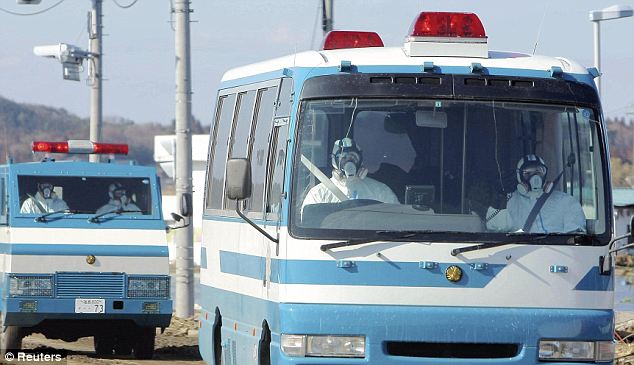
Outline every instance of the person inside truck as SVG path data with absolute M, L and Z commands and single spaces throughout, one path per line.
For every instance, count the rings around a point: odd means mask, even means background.
M 54 191 L 54 187 L 52 183 L 47 181 L 42 181 L 37 184 L 37 192 L 33 195 L 28 194 L 28 197 L 21 206 L 20 213 L 26 214 L 33 213 L 46 213 L 69 210 L 69 208 L 65 201 L 58 197 Z

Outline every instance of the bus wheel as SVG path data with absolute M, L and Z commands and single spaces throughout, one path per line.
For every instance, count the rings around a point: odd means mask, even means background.
M 262 327 L 262 332 L 261 337 L 259 343 L 259 349 L 258 356 L 259 360 L 258 365 L 270 365 L 271 361 L 270 360 L 270 351 L 271 335 L 268 323 L 264 320 Z
M 106 334 L 100 334 L 94 336 L 94 343 L 95 353 L 99 356 L 111 356 L 113 353 L 115 345 L 115 338 L 111 333 L 110 335 Z
M 130 335 L 121 333 L 116 337 L 114 348 L 114 353 L 119 356 L 124 355 L 129 355 L 132 353 L 133 345 L 133 341 Z
M 22 341 L 22 337 L 20 333 L 20 328 L 15 326 L 6 326 L 3 331 L 0 335 L 0 352 L 4 355 L 7 350 L 17 350 L 21 349 Z
M 136 338 L 134 342 L 134 357 L 137 359 L 150 359 L 153 357 L 155 341 L 156 331 L 155 327 L 140 327 Z
M 222 321 L 222 317 L 218 308 L 216 308 L 216 313 L 214 325 L 213 330 L 213 338 L 214 360 L 214 365 L 222 365 L 221 356 L 222 358 L 222 348 L 221 335 Z

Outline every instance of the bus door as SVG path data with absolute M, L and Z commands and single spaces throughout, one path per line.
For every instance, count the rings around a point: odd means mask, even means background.
M 284 188 L 285 174 L 289 136 L 290 113 L 292 104 L 292 79 L 284 78 L 282 80 L 274 114 L 273 125 L 269 140 L 269 147 L 265 191 L 264 229 L 272 236 L 278 238 L 278 242 L 272 242 L 262 235 L 262 239 L 265 249 L 265 275 L 264 284 L 266 288 L 266 298 L 271 297 L 270 286 L 271 279 L 277 283 L 277 271 L 272 269 L 272 261 L 279 258 L 281 241 L 285 238 L 285 234 L 280 234 L 282 223 L 287 217 L 284 216 L 283 204 L 288 195 Z

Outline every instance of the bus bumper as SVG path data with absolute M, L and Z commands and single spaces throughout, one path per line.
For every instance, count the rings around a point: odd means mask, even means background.
M 4 314 L 4 325 L 24 327 L 33 327 L 45 320 L 131 320 L 138 326 L 151 327 L 168 327 L 171 319 L 172 311 L 172 301 L 168 299 L 127 299 L 109 298 L 105 299 L 105 313 L 75 313 L 75 298 L 60 299 L 56 298 L 26 298 L 14 297 L 6 299 Z
M 271 352 L 272 364 L 393 364 L 455 364 L 468 365 L 495 364 L 540 364 L 538 353 L 539 340 L 613 341 L 613 310 L 510 308 L 435 307 L 286 304 L 280 304 L 280 323 L 279 332 L 273 330 Z M 280 350 L 280 333 L 307 335 L 365 335 L 365 358 L 289 357 Z M 589 363 L 558 361 L 559 365 Z

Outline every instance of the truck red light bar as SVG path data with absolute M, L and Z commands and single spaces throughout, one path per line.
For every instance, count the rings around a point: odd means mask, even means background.
M 486 38 L 485 30 L 480 20 L 476 14 L 472 13 L 446 12 L 422 12 L 414 22 L 410 29 L 410 36 L 419 37 L 448 37 L 471 38 Z
M 118 154 L 127 155 L 129 150 L 128 145 L 126 144 L 100 143 L 95 143 L 90 141 L 80 140 L 70 140 L 66 142 L 33 141 L 32 148 L 33 152 L 63 153 L 84 154 Z
M 384 47 L 384 43 L 378 34 L 374 32 L 352 31 L 331 31 L 325 36 L 322 48 L 322 50 L 330 50 L 352 48 L 383 47 Z

